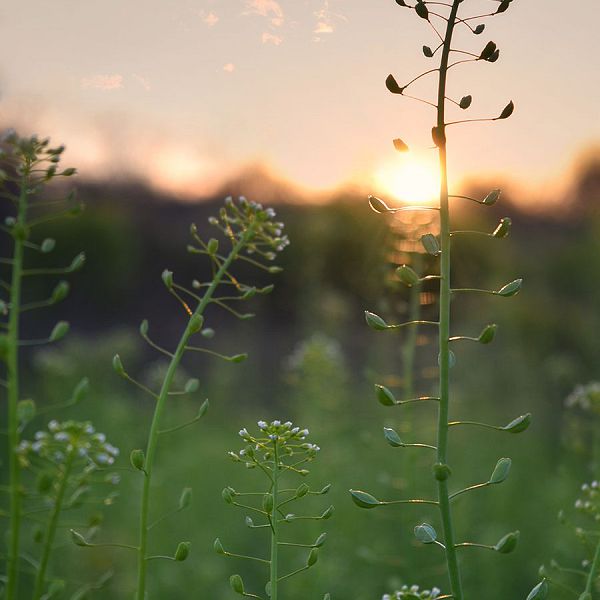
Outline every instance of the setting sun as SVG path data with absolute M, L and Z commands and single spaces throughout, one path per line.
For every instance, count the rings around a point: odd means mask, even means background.
M 405 154 L 393 162 L 388 163 L 381 167 L 375 172 L 374 179 L 375 186 L 383 194 L 390 196 L 394 199 L 409 204 L 435 204 L 439 195 L 439 175 L 435 160 L 429 161 L 424 158 L 415 156 L 411 154 Z

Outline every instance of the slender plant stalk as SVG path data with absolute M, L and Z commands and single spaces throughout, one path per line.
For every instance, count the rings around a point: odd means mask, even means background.
M 406 398 L 412 398 L 414 395 L 414 370 L 417 340 L 419 332 L 417 328 L 410 328 L 406 336 L 406 341 L 403 348 L 403 390 Z M 408 321 L 417 321 L 421 320 L 421 311 L 420 307 L 421 287 L 421 283 L 416 283 L 409 288 L 409 306 Z M 419 253 L 413 253 L 414 258 L 412 267 L 419 273 L 422 260 Z
M 146 449 L 144 471 L 144 479 L 141 502 L 139 528 L 138 561 L 138 570 L 136 600 L 146 600 L 146 582 L 148 558 L 147 554 L 148 540 L 150 492 L 154 460 L 157 447 L 161 419 L 163 414 L 174 377 L 184 354 L 190 337 L 194 333 L 193 328 L 194 317 L 201 316 L 211 300 L 217 288 L 231 265 L 254 232 L 254 228 L 251 224 L 232 250 L 217 272 L 189 321 L 168 367 L 156 404 Z
M 277 445 L 274 441 L 274 456 L 273 479 L 272 493 L 273 499 L 273 509 L 271 523 L 271 550 L 270 573 L 270 600 L 278 600 L 278 566 L 279 534 L 278 513 L 279 491 L 278 487 L 279 467 L 279 458 Z
M 449 343 L 450 333 L 450 297 L 451 293 L 450 280 L 450 223 L 447 160 L 447 150 L 445 134 L 445 115 L 446 85 L 450 52 L 453 33 L 459 6 L 462 0 L 453 0 L 451 11 L 448 19 L 439 72 L 437 111 L 437 123 L 439 158 L 441 181 L 440 194 L 441 264 L 439 324 L 439 361 L 440 365 L 439 382 L 439 402 L 437 444 L 437 463 L 447 465 L 448 443 L 448 424 L 450 392 L 449 385 L 450 355 Z M 457 558 L 447 479 L 438 480 L 438 498 L 444 535 L 446 559 L 453 600 L 463 600 L 463 595 L 460 572 Z
M 19 399 L 19 359 L 18 352 L 19 342 L 21 291 L 23 272 L 24 238 L 20 235 L 15 235 L 10 296 L 10 309 L 7 336 L 7 384 L 8 406 L 8 447 L 9 469 L 10 505 L 10 537 L 8 561 L 8 579 L 6 593 L 6 600 L 16 600 L 18 587 L 21 516 L 21 494 L 20 469 L 17 452 L 19 441 L 18 405 Z M 21 180 L 16 228 L 22 228 L 26 227 L 27 203 L 27 179 L 30 165 L 26 164 Z
M 594 583 L 598 576 L 598 573 L 600 569 L 600 541 L 599 541 L 596 548 L 594 558 L 587 577 L 584 593 L 590 594 L 591 599 L 592 588 Z
M 76 450 L 74 446 L 66 459 L 64 470 L 61 476 L 59 485 L 51 516 L 45 536 L 43 550 L 36 576 L 34 587 L 33 600 L 40 600 L 44 591 L 45 579 L 48 564 L 52 549 L 65 495 L 68 485 L 69 479 L 74 461 L 76 457 Z

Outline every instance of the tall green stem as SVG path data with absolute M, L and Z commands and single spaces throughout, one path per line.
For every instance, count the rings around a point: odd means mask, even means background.
M 437 111 L 437 133 L 441 182 L 440 191 L 441 265 L 439 324 L 439 361 L 440 365 L 439 384 L 439 404 L 437 446 L 437 461 L 441 464 L 447 464 L 448 444 L 448 424 L 450 391 L 449 380 L 450 358 L 449 340 L 450 334 L 450 251 L 450 222 L 447 165 L 447 151 L 445 133 L 445 109 L 447 73 L 453 33 L 459 5 L 462 0 L 453 0 L 452 6 L 447 24 L 439 72 Z M 459 567 L 456 553 L 455 542 L 447 479 L 439 478 L 438 483 L 438 498 L 444 536 L 446 559 L 453 600 L 463 600 L 463 594 Z
M 159 434 L 160 423 L 175 374 L 185 352 L 187 343 L 193 332 L 193 317 L 202 315 L 212 298 L 215 291 L 231 265 L 254 232 L 254 228 L 250 226 L 236 244 L 213 278 L 202 299 L 188 323 L 170 363 L 157 400 L 147 444 L 142 495 L 140 513 L 138 555 L 138 570 L 136 600 L 146 600 L 147 551 L 148 541 L 150 493 L 152 475 Z
M 273 508 L 271 520 L 271 549 L 270 572 L 270 600 L 278 600 L 278 552 L 279 536 L 278 513 L 278 490 L 279 460 L 277 442 L 274 440 L 274 458 L 273 481 L 272 489 L 273 503 Z
M 599 573 L 600 567 L 600 541 L 596 547 L 595 554 L 593 560 L 586 582 L 586 586 L 584 592 L 590 594 L 591 598 L 592 589 L 593 585 L 597 578 Z
M 14 229 L 14 247 L 10 296 L 10 307 L 7 336 L 7 357 L 8 438 L 9 485 L 10 491 L 10 534 L 6 596 L 6 600 L 16 600 L 19 575 L 19 558 L 21 515 L 21 495 L 20 472 L 17 450 L 19 443 L 18 403 L 19 399 L 19 361 L 18 352 L 24 245 L 24 234 L 26 225 L 27 203 L 27 182 L 29 165 L 26 165 L 21 181 L 17 219 Z
M 61 475 L 58 489 L 44 541 L 43 552 L 40 561 L 35 580 L 34 591 L 32 598 L 34 600 L 40 600 L 44 590 L 46 572 L 55 537 L 64 498 L 68 485 L 69 478 L 74 460 L 76 456 L 76 450 L 73 448 L 69 454 L 65 463 L 64 470 Z

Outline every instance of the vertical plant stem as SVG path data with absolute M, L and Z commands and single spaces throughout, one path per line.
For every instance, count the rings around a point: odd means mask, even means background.
M 600 541 L 599 541 L 596 548 L 594 557 L 586 582 L 586 586 L 584 592 L 591 595 L 593 585 L 595 581 L 598 576 L 600 568 Z
M 19 232 L 25 232 L 27 207 L 27 180 L 29 165 L 26 165 L 21 181 L 17 219 L 14 229 L 14 247 L 10 296 L 10 308 L 7 334 L 8 338 L 6 363 L 7 367 L 8 425 L 8 447 L 10 506 L 10 534 L 6 596 L 6 600 L 16 600 L 19 575 L 19 558 L 21 515 L 21 496 L 20 469 L 17 452 L 20 436 L 17 410 L 19 398 L 19 361 L 18 352 L 24 244 L 24 235 Z
M 451 264 L 449 199 L 448 192 L 447 153 L 445 134 L 445 105 L 448 64 L 453 33 L 459 5 L 462 0 L 453 0 L 445 36 L 439 72 L 437 111 L 437 123 L 439 158 L 441 181 L 440 193 L 441 263 L 439 333 L 439 394 L 440 398 L 438 420 L 437 449 L 437 462 L 447 465 L 448 443 L 448 426 L 450 391 L 449 386 L 450 352 L 449 346 L 450 328 L 450 268 Z M 463 600 L 463 594 L 459 567 L 456 553 L 455 542 L 447 479 L 438 480 L 438 498 L 443 528 L 447 566 L 453 600 Z
M 33 597 L 33 600 L 40 600 L 44 591 L 45 577 L 49 559 L 52 549 L 64 498 L 68 486 L 68 482 L 75 456 L 76 450 L 73 448 L 68 455 L 65 463 L 64 470 L 61 475 L 54 505 L 44 540 L 44 546 L 38 569 L 36 574 Z
M 144 478 L 141 502 L 139 528 L 138 561 L 136 600 L 146 600 L 147 555 L 150 493 L 152 475 L 159 434 L 160 423 L 175 374 L 184 354 L 187 343 L 192 334 L 192 316 L 189 321 L 171 360 L 157 400 L 147 444 L 144 472 Z M 193 316 L 202 315 L 227 271 L 241 250 L 254 233 L 254 229 L 251 225 L 233 247 L 230 253 L 217 272 L 197 307 Z
M 278 596 L 278 549 L 279 540 L 278 509 L 278 490 L 279 460 L 277 442 L 274 440 L 274 463 L 272 491 L 273 501 L 273 508 L 271 521 L 271 549 L 270 572 L 270 600 L 277 600 Z

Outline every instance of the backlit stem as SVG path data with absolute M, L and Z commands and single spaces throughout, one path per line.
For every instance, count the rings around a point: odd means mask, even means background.
M 279 482 L 279 459 L 277 441 L 273 441 L 274 451 L 274 464 L 272 477 L 273 481 L 272 487 L 273 505 L 271 524 L 271 549 L 270 572 L 270 600 L 277 600 L 278 596 L 278 555 L 279 533 L 279 524 L 276 513 L 278 508 L 279 500 L 278 498 L 279 492 L 278 486 Z

